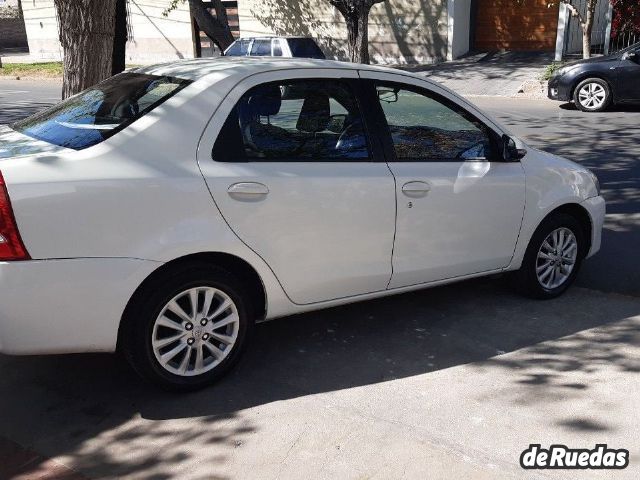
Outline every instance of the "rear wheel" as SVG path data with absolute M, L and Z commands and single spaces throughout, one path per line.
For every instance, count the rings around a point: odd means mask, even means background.
M 605 110 L 611 104 L 612 96 L 610 88 L 606 81 L 596 78 L 591 78 L 583 81 L 577 86 L 574 92 L 574 101 L 576 105 L 580 110 L 588 112 L 597 112 Z
M 579 222 L 572 216 L 562 213 L 556 213 L 544 220 L 534 234 L 528 247 L 520 270 L 515 273 L 517 287 L 524 294 L 533 298 L 548 299 L 554 298 L 565 292 L 574 281 L 586 252 L 586 244 L 583 230 Z
M 144 378 L 164 388 L 174 390 L 193 390 L 209 385 L 226 373 L 238 360 L 254 323 L 249 302 L 240 282 L 229 272 L 219 268 L 198 264 L 182 265 L 175 271 L 166 272 L 153 279 L 136 297 L 124 317 L 122 347 L 133 368 Z

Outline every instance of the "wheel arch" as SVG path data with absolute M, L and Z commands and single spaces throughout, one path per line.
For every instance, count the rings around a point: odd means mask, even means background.
M 586 256 L 591 248 L 593 228 L 593 223 L 590 215 L 586 209 L 577 203 L 566 203 L 555 208 L 542 218 L 534 230 L 534 235 L 542 223 L 552 216 L 558 213 L 562 213 L 567 214 L 575 218 L 581 226 L 584 236 L 586 244 L 583 254 Z
M 247 287 L 256 316 L 256 320 L 263 319 L 266 313 L 267 301 L 266 289 L 260 276 L 253 266 L 243 259 L 235 255 L 222 252 L 200 252 L 179 257 L 163 264 L 144 279 L 131 296 L 125 308 L 118 327 L 117 349 L 120 348 L 125 330 L 125 321 L 138 298 L 142 293 L 145 287 L 156 278 L 177 267 L 185 264 L 192 263 L 221 267 L 238 276 L 241 282 Z

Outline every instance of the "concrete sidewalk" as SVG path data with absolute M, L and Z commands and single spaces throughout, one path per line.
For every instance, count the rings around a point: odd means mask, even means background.
M 145 386 L 111 355 L 17 358 L 0 356 L 0 434 L 42 460 L 22 466 L 2 462 L 0 477 L 52 470 L 69 472 L 70 478 L 187 479 L 230 478 L 290 479 L 437 478 L 595 478 L 636 479 L 640 474 L 640 432 L 637 413 L 640 408 L 640 299 L 573 288 L 564 298 L 545 302 L 525 300 L 511 293 L 497 280 L 474 281 L 260 324 L 246 357 L 231 375 L 212 388 L 189 395 L 169 395 Z M 518 457 L 530 443 L 563 444 L 575 448 L 592 448 L 598 443 L 631 450 L 630 466 L 624 471 L 522 471 Z
M 476 96 L 515 96 L 524 82 L 538 79 L 546 66 L 553 62 L 553 54 L 545 52 L 504 52 L 502 53 L 482 53 L 473 55 L 454 61 L 434 65 L 397 67 L 405 70 L 423 74 L 426 77 L 441 83 L 461 95 Z

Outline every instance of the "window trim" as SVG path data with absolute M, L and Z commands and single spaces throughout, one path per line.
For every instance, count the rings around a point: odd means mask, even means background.
M 271 56 L 278 57 L 282 57 L 283 55 L 283 51 L 281 43 L 279 38 L 272 38 L 271 43 Z M 275 51 L 278 47 L 280 51 L 280 55 L 275 56 Z
M 453 163 L 476 162 L 505 162 L 500 155 L 499 140 L 501 136 L 485 122 L 459 104 L 434 91 L 416 85 L 394 81 L 368 78 L 360 80 L 366 85 L 367 104 L 371 106 L 371 116 L 367 115 L 368 121 L 372 123 L 375 132 L 374 136 L 380 139 L 388 163 Z M 485 157 L 474 159 L 461 159 L 457 158 L 443 159 L 418 158 L 414 159 L 399 159 L 396 154 L 392 136 L 383 108 L 378 98 L 376 90 L 378 86 L 392 87 L 410 91 L 437 101 L 469 121 L 481 125 L 488 135 L 492 146 L 493 154 L 492 158 Z
M 227 116 L 213 143 L 211 151 L 211 158 L 214 162 L 223 163 L 327 163 L 375 163 L 385 160 L 380 146 L 371 141 L 373 137 L 367 117 L 369 109 L 365 107 L 361 80 L 348 77 L 313 77 L 304 78 L 287 78 L 259 83 L 248 88 L 240 95 Z M 230 119 L 234 114 L 237 118 L 237 106 L 241 99 L 251 90 L 258 87 L 288 83 L 311 82 L 311 81 L 328 82 L 341 82 L 351 90 L 361 117 L 368 153 L 368 158 L 335 158 L 317 157 L 313 159 L 304 159 L 283 157 L 276 159 L 268 158 L 264 159 L 256 158 L 247 158 L 245 154 L 241 160 L 216 159 L 214 154 L 219 137 L 225 130 Z M 239 147 L 244 152 L 244 144 Z

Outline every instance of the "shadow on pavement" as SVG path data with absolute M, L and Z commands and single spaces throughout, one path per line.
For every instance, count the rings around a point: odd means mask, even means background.
M 29 101 L 24 103 L 20 102 L 19 103 L 13 102 L 2 105 L 0 112 L 0 125 L 5 124 L 10 124 L 34 114 L 51 106 L 53 104 L 49 102 L 39 102 Z
M 248 422 L 237 422 L 241 410 L 284 400 L 400 379 L 472 363 L 476 365 L 480 374 L 488 369 L 501 369 L 511 372 L 507 380 L 515 385 L 531 385 L 556 396 L 568 392 L 588 395 L 589 385 L 562 380 L 565 373 L 579 371 L 587 373 L 605 364 L 625 372 L 640 373 L 640 360 L 626 356 L 623 349 L 640 342 L 640 333 L 624 319 L 640 313 L 634 301 L 604 302 L 602 296 L 575 288 L 564 298 L 545 302 L 521 299 L 495 280 L 476 281 L 330 309 L 258 325 L 250 347 L 238 367 L 218 384 L 202 391 L 184 395 L 168 394 L 140 382 L 123 362 L 113 355 L 77 355 L 34 357 L 0 357 L 3 375 L 0 379 L 0 433 L 27 447 L 38 441 L 39 449 L 55 455 L 72 454 L 69 467 L 95 478 L 137 474 L 147 478 L 170 478 L 169 472 L 197 454 L 187 448 L 190 444 L 236 444 L 257 428 Z M 167 441 L 186 447 L 169 456 L 153 451 L 134 461 L 126 452 L 145 443 Z M 608 428 L 576 419 L 568 419 L 566 428 L 581 429 Z M 105 442 L 122 445 L 123 454 L 116 459 L 99 446 Z M 596 327 L 603 331 L 595 343 L 590 329 Z M 147 420 L 142 424 L 127 424 L 138 415 Z M 526 349 L 515 358 L 504 353 Z M 544 401 L 544 395 L 526 401 Z M 176 424 L 172 419 L 190 419 Z

